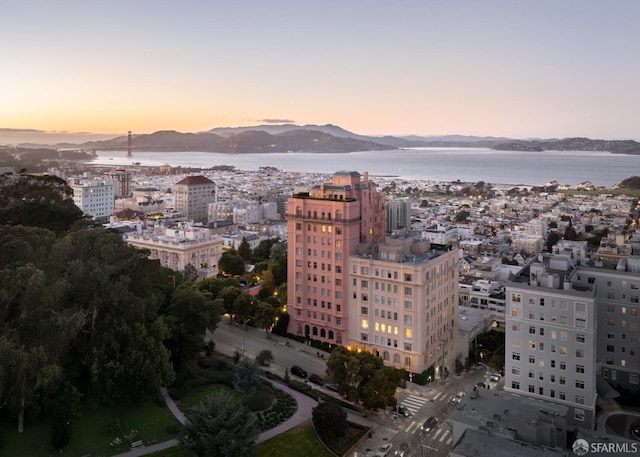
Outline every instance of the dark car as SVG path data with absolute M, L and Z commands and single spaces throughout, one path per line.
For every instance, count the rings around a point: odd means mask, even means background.
M 438 420 L 436 417 L 432 416 L 433 417 L 428 418 L 421 427 L 421 430 L 427 433 L 431 432 L 437 425 L 438 424 Z
M 316 384 L 320 386 L 323 386 L 324 384 L 322 379 L 319 375 L 315 374 L 311 374 L 308 379 L 309 381 L 310 382 Z
M 478 382 L 476 385 L 476 387 L 481 388 L 487 388 L 487 386 L 485 382 Z
M 307 372 L 299 366 L 293 365 L 290 370 L 292 374 L 301 378 L 306 378 L 307 376 Z
M 400 414 L 406 417 L 410 417 L 413 415 L 411 411 L 406 407 L 402 406 L 401 405 L 398 409 L 399 414 Z
M 325 388 L 332 391 L 337 392 L 338 390 L 337 386 L 334 384 L 332 383 L 328 383 L 324 385 Z

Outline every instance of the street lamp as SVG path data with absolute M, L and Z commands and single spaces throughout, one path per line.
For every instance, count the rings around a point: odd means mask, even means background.
M 246 327 L 247 323 L 251 321 L 253 318 L 249 317 L 243 324 L 243 331 L 242 350 L 242 354 L 244 357 L 245 353 L 245 339 Z

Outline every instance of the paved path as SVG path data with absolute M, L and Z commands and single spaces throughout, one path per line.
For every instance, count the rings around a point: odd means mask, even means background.
M 287 386 L 274 381 L 272 384 L 277 388 L 289 394 L 296 400 L 297 406 L 297 410 L 291 418 L 275 427 L 260 434 L 257 439 L 257 443 L 263 442 L 281 434 L 311 419 L 312 409 L 317 405 L 317 401 Z M 147 446 L 141 446 L 113 457 L 137 457 L 161 451 L 178 445 L 179 441 L 174 439 Z M 376 430 L 384 431 L 386 436 L 394 430 L 377 425 L 369 419 L 348 410 L 348 420 L 367 426 L 372 426 Z M 167 407 L 181 424 L 184 424 L 186 419 L 184 414 L 177 406 L 174 401 L 170 396 L 166 388 L 162 388 L 161 391 L 165 399 Z M 369 443 L 363 443 L 363 448 L 365 444 L 369 446 Z

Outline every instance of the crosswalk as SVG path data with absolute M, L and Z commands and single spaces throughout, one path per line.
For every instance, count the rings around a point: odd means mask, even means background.
M 400 405 L 405 407 L 411 411 L 411 413 L 415 415 L 418 410 L 428 401 L 428 398 L 413 395 L 409 395 Z
M 440 397 L 445 397 L 445 394 L 443 392 L 439 392 L 434 396 L 433 401 L 436 401 L 440 399 Z
M 450 430 L 445 427 L 439 427 L 436 431 L 429 435 L 429 441 L 433 442 L 444 443 L 447 445 L 451 445 L 453 438 Z M 414 434 L 421 432 L 420 422 L 416 421 L 412 421 L 405 429 L 405 432 Z

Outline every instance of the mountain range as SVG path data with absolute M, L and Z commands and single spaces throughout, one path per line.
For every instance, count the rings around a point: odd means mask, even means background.
M 569 150 L 596 151 L 608 151 L 613 153 L 640 154 L 640 143 L 632 140 L 594 140 L 587 138 L 543 139 L 520 140 L 503 137 L 486 137 L 455 135 L 433 136 L 371 136 L 359 135 L 334 125 L 308 125 L 281 124 L 240 127 L 215 128 L 207 131 L 195 133 L 185 133 L 169 130 L 164 130 L 149 134 L 132 134 L 132 148 L 139 150 L 201 151 L 210 152 L 245 153 L 297 152 L 338 153 L 361 151 L 369 151 L 424 147 L 487 148 L 514 151 Z M 29 143 L 21 143 L 20 147 L 48 147 L 59 149 L 115 150 L 128 148 L 128 136 L 120 136 L 111 139 L 78 143 L 59 143 L 46 145 Z

